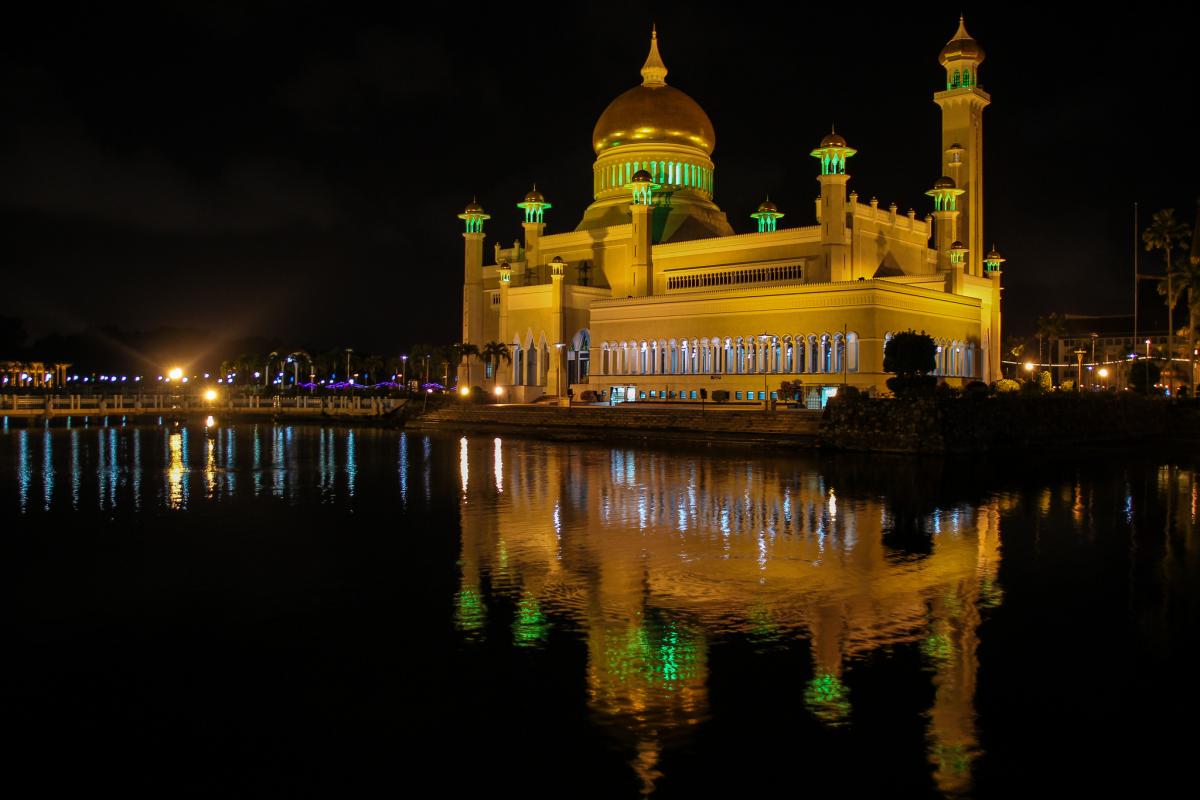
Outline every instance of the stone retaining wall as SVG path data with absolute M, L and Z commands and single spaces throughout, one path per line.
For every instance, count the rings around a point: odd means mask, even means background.
M 1038 397 L 1024 397 L 1016 394 L 991 397 L 943 398 L 938 397 L 887 399 L 840 397 L 830 400 L 821 424 L 820 439 L 822 446 L 840 450 L 906 453 L 964 453 L 1106 443 L 1133 442 L 1165 435 L 1169 408 L 1166 403 L 1126 394 L 1060 392 Z

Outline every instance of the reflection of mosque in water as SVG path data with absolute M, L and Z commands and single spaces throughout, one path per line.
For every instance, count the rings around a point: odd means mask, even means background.
M 973 709 L 980 609 L 998 603 L 999 509 L 993 502 L 933 511 L 923 521 L 934 541 L 927 555 L 915 557 L 888 544 L 897 525 L 896 512 L 878 500 L 841 497 L 825 475 L 791 460 L 680 457 L 662 453 L 465 438 L 460 441 L 462 564 L 457 623 L 466 638 L 483 637 L 489 600 L 505 595 L 516 603 L 511 632 L 516 646 L 537 646 L 555 619 L 582 629 L 587 640 L 589 704 L 603 722 L 634 737 L 636 768 L 647 791 L 652 790 L 663 745 L 707 716 L 708 643 L 723 636 L 810 641 L 813 665 L 805 686 L 805 707 L 830 727 L 849 723 L 854 699 L 843 679 L 847 661 L 876 648 L 905 644 L 918 646 L 932 675 L 934 701 L 927 715 L 928 752 L 938 788 L 950 793 L 967 787 L 977 744 Z

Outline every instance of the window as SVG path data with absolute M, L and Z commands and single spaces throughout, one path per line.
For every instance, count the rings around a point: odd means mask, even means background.
M 736 391 L 735 394 L 735 399 L 739 400 L 743 399 L 742 396 L 743 395 L 742 391 Z

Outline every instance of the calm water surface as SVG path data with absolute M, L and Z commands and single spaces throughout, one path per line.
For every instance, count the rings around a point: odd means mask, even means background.
M 527 797 L 861 796 L 1004 797 L 1105 790 L 1161 791 L 1189 773 L 1195 742 L 1197 623 L 1200 619 L 1197 458 L 1112 454 L 990 463 L 567 445 L 486 436 L 434 437 L 381 430 L 262 425 L 33 425 L 9 419 L 0 432 L 4 660 L 2 689 L 8 782 L 42 790 L 113 788 L 160 796 L 330 796 L 369 792 L 429 796 L 514 793 Z

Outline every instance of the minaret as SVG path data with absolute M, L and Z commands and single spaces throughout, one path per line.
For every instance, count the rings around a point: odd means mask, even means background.
M 846 160 L 858 152 L 848 146 L 845 139 L 832 130 L 810 154 L 821 162 L 821 174 L 818 179 L 821 187 L 819 220 L 821 224 L 821 241 L 824 254 L 824 275 L 830 281 L 835 282 L 852 280 L 850 236 L 847 225 L 846 190 L 849 176 L 846 172 Z
M 462 342 L 482 348 L 484 335 L 483 324 L 483 288 L 482 269 L 484 232 L 482 223 L 490 217 L 475 199 L 457 217 L 465 221 L 464 244 L 464 273 Z M 477 358 L 464 357 L 458 368 L 459 387 L 471 387 L 482 384 L 483 369 Z
M 777 220 L 783 217 L 783 213 L 779 212 L 778 207 L 768 198 L 759 206 L 756 212 L 750 215 L 758 224 L 758 232 L 774 232 L 777 228 Z
M 509 337 L 509 294 L 513 272 L 510 264 L 505 261 L 498 265 L 499 291 L 500 302 L 498 330 L 500 343 L 511 344 Z M 497 385 L 501 384 L 498 372 L 495 381 Z
M 517 206 L 525 212 L 523 224 L 525 239 L 526 269 L 535 273 L 540 266 L 539 247 L 540 238 L 544 230 L 544 211 L 552 207 L 534 185 L 532 189 Z
M 556 256 L 550 261 L 551 297 L 551 317 L 549 334 L 552 340 L 550 346 L 552 350 L 550 354 L 551 360 L 546 383 L 547 391 L 553 390 L 563 397 L 569 387 L 565 384 L 566 376 L 562 373 L 566 344 L 564 338 L 566 333 L 563 316 L 565 302 L 564 291 L 565 263 L 561 256 Z
M 984 51 L 966 31 L 964 21 L 961 16 L 958 30 L 940 53 L 939 60 L 946 70 L 946 89 L 934 94 L 934 100 L 942 108 L 942 173 L 952 177 L 964 193 L 958 204 L 961 220 L 959 236 L 970 250 L 967 273 L 982 277 L 983 230 L 982 111 L 990 102 L 990 96 L 978 86 L 978 67 L 984 59 Z
M 924 193 L 934 199 L 935 232 L 939 271 L 945 272 L 952 268 L 951 250 L 953 245 L 959 242 L 960 235 L 958 223 L 959 218 L 958 201 L 964 190 L 957 188 L 955 180 L 947 176 L 942 176 L 935 183 L 932 189 Z M 960 265 L 959 272 L 963 271 Z
M 653 181 L 651 174 L 645 170 L 639 170 L 633 174 L 627 187 L 632 193 L 632 204 L 630 208 L 632 219 L 633 249 L 630 262 L 630 281 L 629 295 L 636 297 L 649 296 L 653 291 L 652 229 L 653 191 L 662 187 Z
M 992 294 L 989 306 L 989 325 L 981 343 L 984 353 L 983 375 L 987 381 L 994 381 L 1002 377 L 1001 352 L 1002 321 L 1001 312 L 1001 265 L 1006 261 L 994 246 L 984 259 L 987 277 L 992 281 Z

